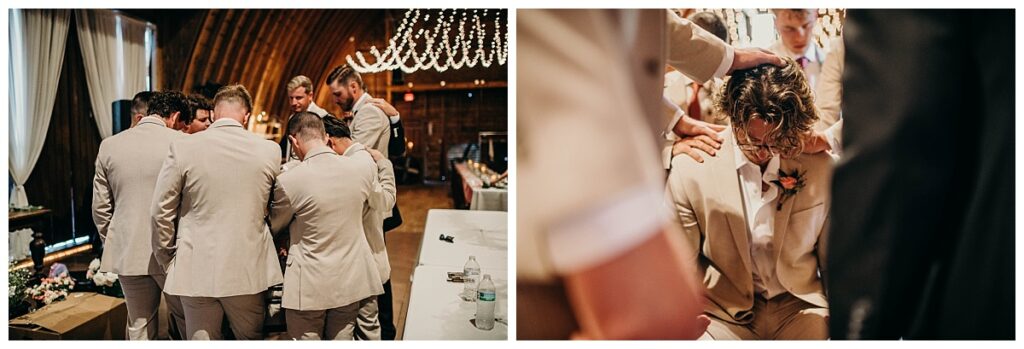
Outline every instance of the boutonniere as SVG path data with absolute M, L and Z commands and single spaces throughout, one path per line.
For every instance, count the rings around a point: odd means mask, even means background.
M 804 173 L 802 173 L 795 169 L 788 173 L 780 168 L 779 173 L 779 178 L 771 182 L 778 186 L 782 192 L 777 204 L 777 210 L 781 210 L 782 206 L 787 199 L 797 194 L 805 185 Z

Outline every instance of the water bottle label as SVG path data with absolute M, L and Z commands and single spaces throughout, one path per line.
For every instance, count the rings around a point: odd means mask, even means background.
M 478 300 L 483 301 L 495 301 L 496 299 L 496 293 L 492 291 L 478 291 Z

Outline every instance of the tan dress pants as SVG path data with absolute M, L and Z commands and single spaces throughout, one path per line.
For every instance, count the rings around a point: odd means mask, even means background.
M 753 312 L 754 316 L 752 322 L 748 324 L 737 324 L 720 319 L 707 313 L 712 322 L 701 339 L 730 340 L 746 340 L 750 339 L 773 340 L 824 340 L 828 338 L 828 309 L 819 307 L 806 302 L 788 293 L 784 293 L 776 296 L 769 300 L 765 300 L 760 294 L 755 297 Z
M 161 319 L 158 315 L 161 302 L 161 296 L 163 296 L 170 314 L 170 323 L 176 325 L 170 327 L 182 329 L 185 325 L 184 311 L 179 297 L 162 293 L 166 274 L 156 275 L 124 276 L 119 277 L 128 312 L 127 334 L 126 338 L 130 340 L 157 340 L 160 327 Z
M 372 296 L 366 299 L 341 307 L 323 310 L 304 311 L 291 309 L 285 309 L 286 320 L 289 337 L 293 339 L 306 340 L 319 340 L 323 339 L 336 340 L 353 340 L 356 332 L 357 320 L 361 305 L 367 303 L 371 300 L 375 303 L 376 296 Z M 379 339 L 379 328 L 377 340 Z
M 265 317 L 265 303 L 264 292 L 255 294 L 224 297 L 197 297 L 181 296 L 181 300 L 184 310 L 186 325 L 186 338 L 193 340 L 219 340 L 224 337 L 221 330 L 223 318 L 226 316 L 232 332 L 237 340 L 256 340 L 263 339 L 262 330 Z

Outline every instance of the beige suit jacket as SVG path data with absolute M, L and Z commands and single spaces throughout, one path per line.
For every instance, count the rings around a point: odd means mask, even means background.
M 290 243 L 286 265 L 282 307 L 304 311 L 332 309 L 351 304 L 368 297 L 383 293 L 382 282 L 363 229 L 362 210 L 371 193 L 374 177 L 358 160 L 340 156 L 324 145 L 311 150 L 300 166 L 279 175 L 275 188 L 271 214 L 271 229 L 276 233 L 287 227 L 290 233 Z
M 705 157 L 705 163 L 701 164 L 684 155 L 675 157 L 668 181 L 668 190 L 682 223 L 684 235 L 692 249 L 689 257 L 696 261 L 705 285 L 708 301 L 706 311 L 721 319 L 738 323 L 749 323 L 753 317 L 754 290 L 749 235 L 734 157 L 743 155 L 724 145 L 716 157 Z M 830 205 L 831 178 L 833 163 L 827 154 L 803 155 L 796 159 L 782 159 L 780 169 L 788 172 L 797 169 L 802 172 L 807 185 L 793 197 L 787 199 L 775 217 L 773 243 L 776 262 L 776 273 L 782 286 L 791 294 L 813 305 L 828 308 L 822 281 L 818 274 L 825 275 L 827 230 Z M 733 144 L 733 132 L 729 129 L 722 133 L 724 144 Z
M 374 161 L 364 145 L 358 143 L 354 143 L 342 154 L 359 162 L 364 172 L 369 173 L 375 181 L 374 188 L 375 193 L 371 194 L 363 207 L 362 216 L 365 237 L 369 244 L 374 257 L 381 282 L 389 281 L 391 269 L 384 238 L 383 225 L 385 214 L 389 214 L 394 204 L 394 194 L 390 195 L 390 201 L 379 180 L 376 179 L 379 175 L 380 169 Z M 394 189 L 394 176 L 392 171 L 390 182 L 392 193 Z
M 164 274 L 153 255 L 152 230 L 150 211 L 155 184 L 170 144 L 186 134 L 166 127 L 164 121 L 156 116 L 148 116 L 141 119 L 137 126 L 107 138 L 100 145 L 96 161 L 96 169 L 93 184 L 93 219 L 104 245 L 100 271 L 127 276 Z
M 368 102 L 373 97 L 368 93 L 364 93 L 360 100 L 356 102 L 353 108 L 353 119 L 351 125 L 351 137 L 354 141 L 362 144 L 368 147 L 379 151 L 387 157 L 391 131 L 390 126 L 390 121 L 386 114 L 379 108 Z
M 610 202 L 616 197 L 638 188 L 662 188 L 664 180 L 657 139 L 669 121 L 661 108 L 663 68 L 667 61 L 692 78 L 702 81 L 710 79 L 725 57 L 726 47 L 722 41 L 665 10 L 638 10 L 638 28 L 628 44 L 618 10 L 520 10 L 518 14 L 517 59 L 518 160 L 517 271 L 521 281 L 553 281 L 555 275 L 547 238 L 552 228 L 575 216 Z
M 222 297 L 256 294 L 284 281 L 266 219 L 269 209 L 269 199 L 275 178 L 279 172 L 280 152 L 278 145 L 246 130 L 235 120 L 219 119 L 205 131 L 172 142 L 158 178 L 152 204 L 154 252 L 158 262 L 166 268 L 168 274 L 164 291 L 173 295 L 197 297 Z

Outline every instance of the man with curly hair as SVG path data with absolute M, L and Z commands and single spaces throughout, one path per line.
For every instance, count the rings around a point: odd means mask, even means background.
M 817 118 L 811 90 L 799 65 L 790 58 L 783 67 L 766 65 L 735 72 L 721 92 L 718 105 L 721 113 L 730 118 L 731 126 L 719 135 L 724 140 L 719 154 L 700 163 L 687 156 L 674 157 L 668 183 L 668 190 L 682 224 L 691 259 L 695 261 L 705 288 L 705 314 L 712 320 L 703 339 L 827 339 L 828 306 L 823 284 L 825 251 L 824 245 L 830 201 L 831 158 L 825 154 L 804 154 L 803 149 Z

